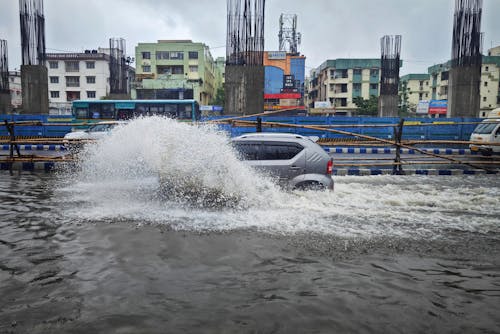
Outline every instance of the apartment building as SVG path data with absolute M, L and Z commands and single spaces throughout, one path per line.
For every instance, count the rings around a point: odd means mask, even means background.
M 421 74 L 408 74 L 400 77 L 400 82 L 399 91 L 401 107 L 403 110 L 414 113 L 416 112 L 416 108 L 419 102 L 425 100 L 430 100 L 432 97 L 432 89 L 430 83 L 430 75 L 426 73 Z
M 9 71 L 9 87 L 11 98 L 11 104 L 14 109 L 14 110 L 21 107 L 22 105 L 22 95 L 21 76 L 21 72 L 19 71 Z
M 193 98 L 203 105 L 209 104 L 215 96 L 217 88 L 221 86 L 220 60 L 218 64 L 214 60 L 207 45 L 186 40 L 158 40 L 157 43 L 139 43 L 135 50 L 136 60 L 136 81 L 132 96 L 141 99 L 188 99 Z
M 110 87 L 109 84 L 109 55 L 103 52 L 103 48 L 98 50 L 87 50 L 83 53 L 48 53 L 46 65 L 48 70 L 49 104 L 49 108 L 52 113 L 66 113 L 71 110 L 71 101 L 83 99 L 88 100 L 98 100 L 108 95 Z
M 499 83 L 500 79 L 500 56 L 483 56 L 482 59 L 481 75 L 480 90 L 480 112 L 478 117 L 485 117 L 490 110 L 500 107 L 500 87 Z M 449 71 L 451 67 L 451 61 L 450 61 L 432 66 L 427 69 L 430 76 L 431 96 L 432 100 L 448 100 L 449 82 Z M 490 49 L 489 54 L 493 54 L 498 47 L 496 48 Z
M 350 115 L 356 112 L 357 107 L 353 101 L 357 96 L 368 100 L 371 95 L 379 97 L 380 87 L 380 59 L 337 59 L 326 61 L 311 72 L 309 80 L 308 95 L 309 108 L 314 109 L 315 105 L 329 106 L 335 114 L 345 114 Z

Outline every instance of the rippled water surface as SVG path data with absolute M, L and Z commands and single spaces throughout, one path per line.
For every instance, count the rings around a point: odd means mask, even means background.
M 153 125 L 144 119 L 115 133 L 102 143 L 82 153 L 82 162 L 75 168 L 50 174 L 0 172 L 0 333 L 330 333 L 334 332 L 429 333 L 500 332 L 500 182 L 498 176 L 408 176 L 336 177 L 336 191 L 285 192 L 239 163 L 223 137 L 209 129 L 190 129 L 160 119 Z M 194 177 L 197 181 L 196 194 L 212 189 L 233 205 L 208 205 L 190 190 L 185 196 L 165 197 L 160 179 L 180 179 L 182 188 L 193 187 L 186 182 Z M 153 130 L 155 141 L 147 135 L 138 136 L 144 125 Z M 183 140 L 177 140 L 176 131 L 183 131 Z

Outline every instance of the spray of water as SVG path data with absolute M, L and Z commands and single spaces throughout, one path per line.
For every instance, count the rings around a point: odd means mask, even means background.
M 254 229 L 268 233 L 283 234 L 309 232 L 350 237 L 398 236 L 414 238 L 436 238 L 450 230 L 480 233 L 500 232 L 498 209 L 500 205 L 500 181 L 495 176 L 445 177 L 408 176 L 336 177 L 335 191 L 282 191 L 268 179 L 258 174 L 238 159 L 226 135 L 211 127 L 190 125 L 164 118 L 153 117 L 134 120 L 123 127 L 115 129 L 108 137 L 94 145 L 90 145 L 81 153 L 77 172 L 66 173 L 66 186 L 61 188 L 64 214 L 79 220 L 116 222 L 121 220 L 129 222 L 161 224 L 173 229 L 201 231 L 223 231 L 239 229 Z

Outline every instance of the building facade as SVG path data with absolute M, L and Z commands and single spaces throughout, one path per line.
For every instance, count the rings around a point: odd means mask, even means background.
M 9 71 L 9 87 L 11 99 L 11 103 L 14 113 L 18 109 L 22 107 L 22 93 L 21 76 L 21 72 L 19 71 Z
M 265 73 L 264 82 L 265 82 L 264 93 L 264 106 L 265 110 L 275 110 L 293 108 L 305 110 L 305 101 L 304 97 L 305 89 L 305 63 L 306 57 L 302 55 L 289 53 L 282 51 L 265 51 L 263 57 L 263 61 Z
M 500 56 L 483 56 L 482 59 L 481 75 L 480 90 L 480 112 L 478 117 L 486 117 L 487 113 L 496 108 L 500 107 L 500 87 L 499 83 L 500 79 Z M 449 91 L 449 74 L 451 62 L 449 61 L 445 63 L 432 66 L 427 69 L 430 76 L 431 94 L 431 100 L 447 100 Z M 490 49 L 489 54 L 493 54 L 496 48 Z
M 411 113 L 416 113 L 416 109 L 420 101 L 427 101 L 431 99 L 432 95 L 431 91 L 430 78 L 429 74 L 424 73 L 422 74 L 408 74 L 400 77 L 399 93 L 400 101 L 400 106 L 402 110 Z
M 48 53 L 46 65 L 48 72 L 49 96 L 49 108 L 51 113 L 58 113 L 63 114 L 71 111 L 71 101 L 83 99 L 88 100 L 98 100 L 107 96 L 110 90 L 109 81 L 110 72 L 109 67 L 109 55 L 103 52 L 103 48 L 98 50 L 88 50 L 83 53 Z
M 355 114 L 358 108 L 353 101 L 357 97 L 368 99 L 372 96 L 380 96 L 380 72 L 381 68 L 380 59 L 336 59 L 326 61 L 316 69 L 312 70 L 309 78 L 308 97 L 310 112 L 333 113 L 351 115 Z
M 195 43 L 190 40 L 160 40 L 155 43 L 139 43 L 135 50 L 136 68 L 136 81 L 132 96 L 141 99 L 188 99 L 193 98 L 203 105 L 209 104 L 215 96 L 217 89 L 221 84 L 219 69 L 210 52 L 209 47 L 202 43 Z

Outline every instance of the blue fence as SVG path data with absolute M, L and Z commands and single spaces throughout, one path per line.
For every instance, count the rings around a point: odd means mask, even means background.
M 476 124 L 462 124 L 444 125 L 448 123 L 481 122 L 481 118 L 442 118 L 438 119 L 422 118 L 407 118 L 404 123 L 415 124 L 436 124 L 432 126 L 405 126 L 403 132 L 403 139 L 414 140 L 468 140 Z M 262 121 L 267 122 L 286 123 L 298 125 L 356 125 L 379 124 L 395 124 L 399 123 L 399 118 L 357 117 L 347 117 L 301 116 L 289 117 L 270 116 L 262 117 Z M 15 127 L 15 136 L 52 137 L 62 137 L 71 130 L 72 126 L 19 126 Z M 40 121 L 45 124 L 72 123 L 72 116 L 38 115 L 0 115 L 0 122 L 7 121 Z M 309 136 L 317 136 L 321 138 L 353 138 L 349 136 L 316 130 L 299 128 L 290 128 L 280 127 L 272 128 L 264 127 L 265 132 L 281 132 L 294 133 Z M 340 130 L 362 134 L 385 139 L 393 139 L 393 127 L 365 128 L 347 127 Z M 233 127 L 228 124 L 223 124 L 219 127 L 234 136 L 255 132 L 255 126 L 243 127 Z M 6 128 L 0 124 L 0 136 L 9 136 Z M 220 116 L 202 119 L 206 121 L 224 118 L 228 116 Z M 251 117 L 244 120 L 256 121 L 256 117 Z
M 5 126 L 3 126 L 4 120 L 11 122 L 34 121 L 39 121 L 45 124 L 71 123 L 73 119 L 73 116 L 44 115 L 0 115 L 0 136 L 8 136 L 9 134 Z M 65 134 L 71 131 L 72 126 L 52 126 L 49 125 L 45 126 L 15 126 L 14 131 L 16 136 L 29 137 L 64 137 Z
M 454 123 L 481 122 L 482 118 L 442 118 L 438 119 L 422 118 L 405 118 L 405 124 L 410 124 L 413 126 L 405 126 L 403 132 L 403 139 L 410 140 L 456 140 L 465 141 L 469 140 L 470 136 L 477 124 L 449 124 Z M 380 124 L 398 124 L 400 119 L 393 117 L 377 118 L 379 117 L 325 117 L 321 116 L 305 117 L 284 117 L 271 116 L 262 118 L 262 122 L 288 123 L 298 125 L 357 125 Z M 272 128 L 265 127 L 262 131 L 269 132 L 280 132 L 293 133 L 310 136 L 317 136 L 321 138 L 353 138 L 351 136 L 316 130 L 309 129 L 280 127 Z M 384 139 L 392 139 L 394 134 L 393 127 L 384 127 L 376 128 L 348 127 L 338 129 L 344 131 L 357 133 Z M 224 124 L 219 127 L 228 132 L 233 136 L 237 136 L 255 132 L 255 126 L 243 127 L 233 127 L 228 124 Z M 256 117 L 244 118 L 249 121 L 256 121 Z M 212 120 L 224 118 L 225 117 L 214 117 L 204 120 Z M 418 124 L 436 124 L 432 126 L 426 125 L 418 126 Z

